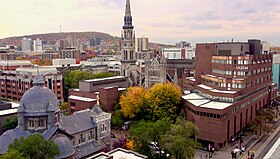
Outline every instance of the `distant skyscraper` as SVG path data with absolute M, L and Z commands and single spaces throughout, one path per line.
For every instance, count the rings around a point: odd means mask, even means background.
M 101 38 L 97 37 L 92 37 L 90 40 L 90 46 L 93 47 L 100 45 L 101 45 Z
M 134 66 L 136 61 L 137 60 L 135 52 L 135 38 L 134 27 L 132 24 L 132 19 L 130 5 L 130 0 L 126 0 L 126 6 L 124 19 L 124 23 L 121 41 L 121 60 L 122 66 L 121 71 L 121 75 L 127 76 L 129 75 L 130 68 L 133 64 Z
M 149 49 L 148 46 L 148 38 L 144 37 L 140 37 L 142 38 L 137 38 L 135 46 L 137 48 L 135 49 L 137 53 L 138 52 L 147 51 Z
M 26 38 L 24 37 L 22 41 L 22 51 L 32 51 L 32 39 L 30 38 Z
M 38 39 L 37 39 L 33 41 L 33 45 L 34 51 L 37 51 L 42 52 L 43 48 L 42 44 L 42 40 Z

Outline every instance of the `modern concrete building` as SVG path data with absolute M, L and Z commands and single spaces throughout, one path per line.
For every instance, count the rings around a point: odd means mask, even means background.
M 195 77 L 186 78 L 186 87 L 189 91 L 182 97 L 184 101 L 184 110 L 186 114 L 186 119 L 195 123 L 200 130 L 200 134 L 198 138 L 200 142 L 207 145 L 210 143 L 217 149 L 225 145 L 240 134 L 248 124 L 255 120 L 258 111 L 265 107 L 269 106 L 271 101 L 276 97 L 277 87 L 272 82 L 272 54 L 261 54 L 260 40 L 248 40 L 248 42 L 216 43 L 202 43 L 196 45 L 196 62 Z
M 38 39 L 37 39 L 33 41 L 33 51 L 43 52 L 41 51 L 43 51 L 43 47 L 42 40 Z
M 22 50 L 23 52 L 28 51 L 32 51 L 33 50 L 32 43 L 32 39 L 30 38 L 25 38 L 25 36 L 22 40 Z
M 148 38 L 144 37 L 140 37 L 142 38 L 137 38 L 135 42 L 135 51 L 138 52 L 148 51 L 149 49 L 149 43 Z

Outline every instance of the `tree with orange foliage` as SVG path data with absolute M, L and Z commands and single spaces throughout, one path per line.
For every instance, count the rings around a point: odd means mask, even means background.
M 126 93 L 122 95 L 121 95 L 120 99 L 120 103 L 121 109 L 125 117 L 132 119 L 134 118 L 140 113 L 144 106 L 145 102 L 145 89 L 140 87 L 130 87 L 132 88 L 128 88 Z

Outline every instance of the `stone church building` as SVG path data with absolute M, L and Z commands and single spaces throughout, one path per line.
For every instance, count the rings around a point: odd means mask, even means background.
M 44 86 L 44 79 L 39 74 L 35 76 L 32 88 L 25 92 L 20 102 L 20 105 L 18 109 L 18 125 L 15 129 L 9 130 L 0 136 L 0 155 L 6 153 L 10 144 L 12 144 L 15 139 L 26 138 L 30 135 L 37 133 L 41 134 L 45 139 L 54 141 L 58 146 L 60 153 L 54 158 L 83 158 L 101 151 L 108 146 L 110 146 L 111 140 L 111 129 L 110 125 L 111 119 L 111 114 L 103 112 L 98 105 L 95 105 L 92 110 L 87 109 L 87 110 L 77 112 L 73 115 L 69 116 L 64 116 L 60 115 L 59 102 L 52 90 Z

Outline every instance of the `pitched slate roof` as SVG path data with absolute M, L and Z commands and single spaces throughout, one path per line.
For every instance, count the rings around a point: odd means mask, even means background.
M 105 148 L 107 146 L 100 140 L 94 140 L 94 141 L 83 144 L 77 147 L 76 150 L 78 153 L 75 154 L 74 159 L 78 159 L 83 158 L 99 151 Z
M 91 116 L 92 114 L 91 110 L 87 109 L 87 110 L 80 111 L 75 113 L 75 114 L 69 116 L 65 116 L 61 117 L 60 123 L 59 124 L 61 129 L 72 135 L 80 132 L 95 128 L 96 127 L 96 123 L 92 120 Z
M 7 152 L 9 145 L 13 143 L 15 139 L 18 139 L 22 137 L 26 138 L 32 133 L 28 131 L 21 131 L 19 127 L 16 128 L 11 130 L 6 131 L 5 133 L 0 136 L 0 154 L 3 154 Z

